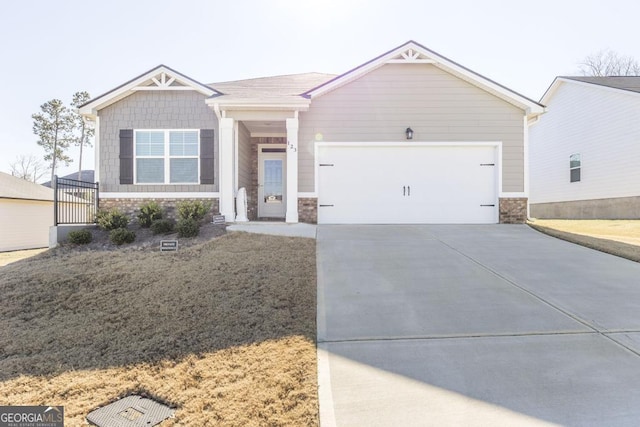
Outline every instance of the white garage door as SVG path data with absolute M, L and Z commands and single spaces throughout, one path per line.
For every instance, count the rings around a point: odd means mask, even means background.
M 461 145 L 399 145 L 323 145 L 318 147 L 318 222 L 322 224 L 411 224 L 430 223 L 435 224 L 498 223 L 497 170 L 497 147 L 486 145 L 465 146 Z

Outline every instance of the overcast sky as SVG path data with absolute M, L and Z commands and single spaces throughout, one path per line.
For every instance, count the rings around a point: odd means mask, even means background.
M 74 92 L 85 89 L 94 97 L 162 63 L 204 83 L 264 76 L 308 72 L 342 73 L 411 39 L 439 53 L 534 100 L 538 100 L 556 75 L 579 74 L 579 62 L 587 55 L 606 48 L 640 59 L 637 31 L 640 2 L 629 0 L 608 1 L 570 0 L 539 1 L 489 0 L 444 1 L 414 0 L 199 0 L 110 0 L 101 2 L 66 0 L 12 0 L 5 3 L 0 18 L 0 52 L 2 56 L 0 71 L 0 171 L 9 172 L 9 163 L 21 154 L 45 155 L 32 132 L 31 114 L 38 112 L 41 104 L 55 97 L 69 103 Z M 76 162 L 57 171 L 60 176 L 77 170 L 77 152 L 70 151 Z M 87 168 L 93 168 L 93 150 L 88 150 L 83 161 Z

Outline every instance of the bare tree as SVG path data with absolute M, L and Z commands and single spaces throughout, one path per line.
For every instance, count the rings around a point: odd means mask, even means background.
M 78 113 L 78 107 L 90 100 L 90 96 L 88 92 L 84 91 L 80 91 L 73 94 L 71 105 L 73 109 L 71 113 L 73 117 L 75 135 L 71 139 L 71 141 L 74 145 L 79 146 L 79 165 L 78 180 L 82 181 L 82 165 L 83 147 L 86 146 L 91 147 L 90 137 L 93 137 L 95 130 L 87 120 Z
M 606 76 L 640 76 L 640 63 L 632 57 L 621 55 L 609 49 L 606 49 L 590 55 L 585 58 L 580 64 L 580 69 L 584 76 L 595 76 L 599 77 Z
M 11 175 L 34 183 L 41 179 L 46 173 L 48 169 L 45 165 L 32 154 L 27 155 L 21 155 L 17 156 L 15 161 L 10 163 Z

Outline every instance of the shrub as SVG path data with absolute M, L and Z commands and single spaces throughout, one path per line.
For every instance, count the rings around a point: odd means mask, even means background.
M 132 243 L 135 239 L 136 235 L 133 231 L 122 228 L 116 228 L 111 231 L 109 237 L 111 242 L 117 245 L 121 245 L 125 243 Z
M 211 208 L 211 204 L 209 202 L 197 201 L 182 201 L 177 204 L 178 217 L 181 219 L 193 219 L 197 222 L 202 221 Z
M 92 233 L 86 229 L 76 230 L 69 232 L 68 239 L 69 243 L 80 245 L 83 244 L 87 244 L 91 242 L 93 238 Z
M 146 228 L 150 227 L 155 220 L 163 219 L 163 211 L 160 205 L 155 201 L 151 201 L 144 204 L 140 207 L 140 212 L 137 216 L 141 227 Z
M 97 214 L 97 223 L 100 228 L 107 230 L 113 230 L 121 228 L 126 228 L 130 219 L 116 208 L 114 208 L 110 210 L 99 210 Z
M 176 225 L 176 229 L 178 233 L 179 237 L 196 237 L 199 233 L 199 224 L 195 219 L 191 218 L 183 218 L 178 221 Z
M 152 232 L 154 235 L 161 234 L 168 234 L 174 231 L 175 223 L 172 219 L 159 219 L 152 222 L 150 227 Z

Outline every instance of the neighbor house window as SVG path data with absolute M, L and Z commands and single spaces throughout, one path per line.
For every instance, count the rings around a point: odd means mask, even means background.
M 570 182 L 579 182 L 581 179 L 581 154 L 572 154 L 570 157 Z
M 135 158 L 135 184 L 187 184 L 198 183 L 199 171 L 199 130 L 136 130 L 134 134 Z

